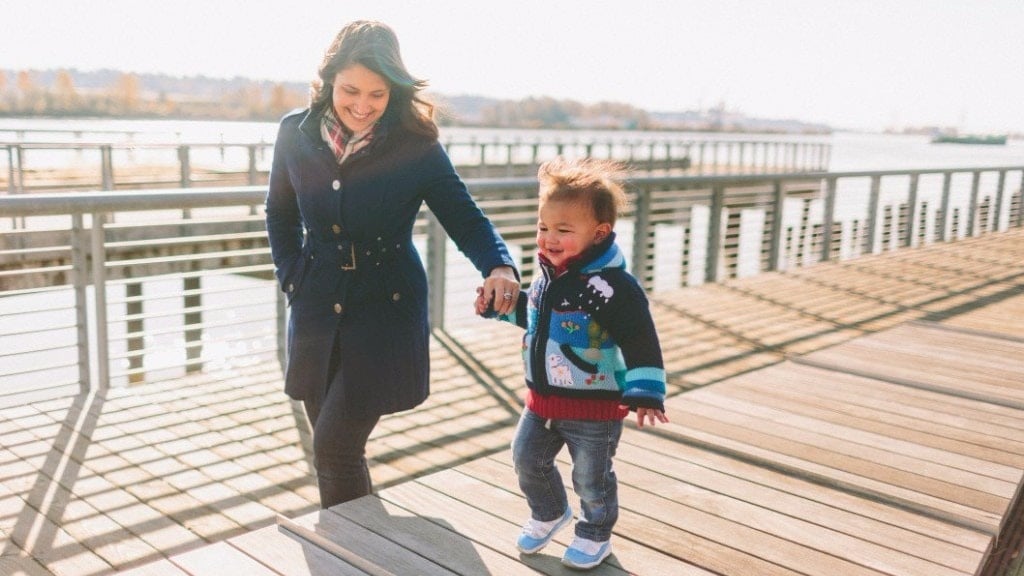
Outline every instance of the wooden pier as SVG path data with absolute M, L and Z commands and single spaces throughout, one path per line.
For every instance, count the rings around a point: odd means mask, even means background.
M 622 510 L 613 539 L 613 556 L 594 574 L 707 575 L 1007 575 L 1022 544 L 1024 449 L 1024 230 L 1016 229 L 958 241 L 656 294 L 652 303 L 670 376 L 669 425 L 625 431 L 616 460 Z M 436 332 L 432 348 L 434 393 L 420 409 L 384 418 L 368 446 L 377 494 L 319 511 L 302 414 L 282 397 L 277 367 L 251 366 L 190 379 L 0 409 L 0 522 L 2 574 L 261 574 L 567 574 L 559 559 L 572 534 L 566 529 L 539 555 L 520 557 L 512 545 L 527 511 L 512 471 L 508 449 L 522 391 L 517 329 L 478 319 Z

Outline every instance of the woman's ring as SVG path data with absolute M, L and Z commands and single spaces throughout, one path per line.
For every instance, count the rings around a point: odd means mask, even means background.
M 513 295 L 512 294 L 511 292 L 505 292 L 503 296 L 504 299 L 507 300 L 511 300 Z

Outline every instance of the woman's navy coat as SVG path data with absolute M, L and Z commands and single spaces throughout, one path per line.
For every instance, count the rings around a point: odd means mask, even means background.
M 424 200 L 462 252 L 484 276 L 497 266 L 514 266 L 504 243 L 472 199 L 438 141 L 407 133 L 386 118 L 372 143 L 339 166 L 320 135 L 320 114 L 306 110 L 283 117 L 276 140 L 266 203 L 267 227 L 277 278 L 291 305 L 285 391 L 293 399 L 322 397 L 337 366 L 332 386 L 343 386 L 345 413 L 354 417 L 390 413 L 415 407 L 429 394 L 429 330 L 426 274 L 411 237 L 416 214 Z

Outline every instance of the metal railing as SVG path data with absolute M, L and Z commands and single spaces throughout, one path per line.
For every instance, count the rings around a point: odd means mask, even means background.
M 207 186 L 257 185 L 266 184 L 273 144 L 266 142 L 197 142 L 79 141 L 0 141 L 7 168 L 0 171 L 0 190 L 12 194 L 65 190 L 179 188 Z M 444 142 L 463 178 L 534 176 L 539 163 L 557 156 L 585 156 L 619 160 L 629 165 L 632 170 L 664 174 L 703 174 L 825 171 L 828 167 L 831 149 L 830 144 L 814 141 L 664 140 L 610 141 L 512 141 L 472 140 Z
M 262 211 L 265 187 L 242 187 L 0 196 L 0 395 L 125 385 L 212 370 L 230 370 L 245 363 L 283 361 L 286 308 L 273 276 Z M 1007 167 L 806 174 L 691 176 L 635 176 L 628 183 L 632 203 L 615 229 L 634 274 L 653 292 L 838 260 L 1022 226 L 1022 166 Z M 424 210 L 415 224 L 414 236 L 430 281 L 430 314 L 435 328 L 468 320 L 479 275 L 456 250 L 435 219 Z M 535 277 L 536 180 L 524 178 L 467 180 L 471 192 L 511 246 L 527 284 Z

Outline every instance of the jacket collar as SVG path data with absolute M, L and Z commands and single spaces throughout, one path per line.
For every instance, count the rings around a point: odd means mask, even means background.
M 624 256 L 615 242 L 616 234 L 612 231 L 608 237 L 599 243 L 589 248 L 568 263 L 564 273 L 573 273 L 592 274 L 607 269 L 624 269 L 626 265 Z M 556 277 L 556 269 L 545 256 L 538 254 L 538 260 L 549 277 Z
M 321 118 L 323 114 L 323 106 L 315 108 L 311 107 L 307 109 L 302 119 L 299 124 L 298 128 L 312 143 L 316 143 L 326 146 L 321 136 Z M 374 139 L 367 148 L 375 148 L 381 145 L 386 140 L 392 124 L 392 115 L 389 109 L 380 119 L 377 127 L 375 128 Z

